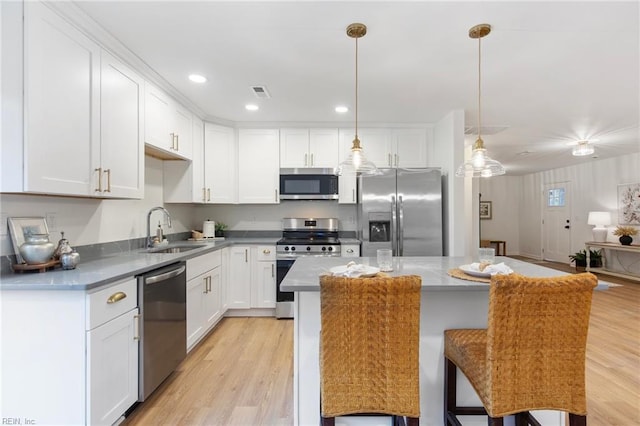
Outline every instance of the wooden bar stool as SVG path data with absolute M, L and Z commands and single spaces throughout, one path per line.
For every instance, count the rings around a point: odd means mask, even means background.
M 321 382 L 321 416 L 323 426 L 335 425 L 335 416 L 358 414 L 365 415 L 394 415 L 394 425 L 406 424 L 419 426 L 420 406 L 419 383 L 419 357 L 421 277 L 411 275 L 395 277 L 352 278 L 328 276 L 320 276 L 321 296 L 320 374 Z
M 540 425 L 528 411 L 535 410 L 556 410 L 568 412 L 570 425 L 586 425 L 585 362 L 586 343 L 592 295 L 598 279 L 592 273 L 545 278 L 527 277 L 515 274 L 492 277 L 490 287 L 488 325 L 487 329 L 465 329 L 445 330 L 445 405 L 445 425 L 460 425 L 457 415 L 489 415 L 489 425 L 502 425 L 504 416 L 516 414 L 516 426 Z M 479 396 L 484 407 L 458 407 L 456 401 L 456 368 L 463 372 Z

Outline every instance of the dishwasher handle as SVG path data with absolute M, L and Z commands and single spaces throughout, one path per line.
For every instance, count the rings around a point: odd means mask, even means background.
M 178 268 L 167 272 L 152 276 L 146 277 L 144 279 L 145 285 L 153 284 L 167 280 L 177 276 L 185 272 L 187 266 L 183 265 Z

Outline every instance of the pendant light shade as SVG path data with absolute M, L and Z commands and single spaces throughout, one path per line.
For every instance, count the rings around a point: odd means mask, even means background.
M 506 169 L 497 161 L 492 159 L 487 155 L 481 135 L 481 39 L 490 33 L 492 27 L 488 24 L 480 24 L 473 27 L 469 30 L 469 38 L 478 39 L 478 137 L 473 147 L 471 158 L 460 165 L 456 172 L 456 177 L 489 177 L 506 174 Z
M 358 39 L 362 37 L 366 34 L 367 29 L 365 25 L 360 23 L 353 23 L 347 27 L 346 33 L 349 37 L 354 38 L 356 43 L 355 56 L 355 135 L 350 152 L 346 160 L 340 163 L 334 171 L 336 175 L 376 175 L 381 173 L 374 163 L 367 159 L 362 148 L 358 135 Z
M 593 154 L 595 151 L 593 145 L 592 145 L 586 140 L 581 140 L 583 141 L 578 141 L 577 145 L 573 148 L 572 153 L 573 156 L 585 156 Z

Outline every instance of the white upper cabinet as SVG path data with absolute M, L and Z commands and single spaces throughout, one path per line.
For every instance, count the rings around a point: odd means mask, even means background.
M 238 195 L 237 186 L 237 170 L 236 166 L 237 150 L 235 133 L 234 129 L 217 125 L 205 123 L 205 141 L 204 145 L 205 169 L 205 182 L 207 202 L 219 204 L 230 204 L 237 203 Z
M 427 153 L 428 147 L 428 140 L 427 136 L 432 133 L 425 128 L 417 128 L 413 129 L 392 129 L 392 155 L 393 167 L 413 168 L 428 167 L 428 157 Z
M 24 139 L 24 178 L 22 190 L 29 192 L 74 195 L 93 195 L 94 172 L 91 159 L 99 155 L 100 145 L 100 47 L 42 3 L 36 2 L 25 2 L 24 79 L 25 124 Z M 16 180 L 21 180 L 22 176 L 15 176 Z
M 193 117 L 192 124 L 192 147 L 194 155 L 192 161 L 164 161 L 163 164 L 164 171 L 163 176 L 163 191 L 165 203 L 203 203 L 207 202 L 207 194 L 204 182 L 205 169 L 204 142 L 204 122 L 197 117 Z
M 279 204 L 279 131 L 275 129 L 240 129 L 238 136 L 238 202 L 242 204 Z
M 2 140 L 3 191 L 78 196 L 130 198 L 143 198 L 144 176 L 142 142 L 142 110 L 143 82 L 141 77 L 104 51 L 80 31 L 42 2 L 24 2 L 24 68 L 17 62 L 7 63 L 6 74 L 17 85 L 24 88 L 24 94 L 10 91 L 13 106 L 24 104 L 24 116 L 17 115 L 8 125 L 23 127 L 24 132 L 10 131 L 11 137 Z
M 145 82 L 145 134 L 144 139 L 151 154 L 163 159 L 191 159 L 192 153 L 192 114 L 172 99 L 165 93 L 148 82 Z
M 95 195 L 125 198 L 144 198 L 144 147 L 142 139 L 143 131 L 143 110 L 144 80 L 114 57 L 102 51 L 100 130 L 101 140 L 99 155 L 94 151 L 93 167 L 94 171 L 94 187 Z
M 384 168 L 393 168 L 398 167 L 411 168 L 428 167 L 428 162 L 427 154 L 428 144 L 427 136 L 432 134 L 424 128 L 394 129 L 371 129 L 366 128 L 358 130 L 358 135 L 363 149 L 367 158 L 379 167 Z M 351 147 L 354 136 L 354 129 L 340 129 L 340 161 L 346 159 Z
M 299 168 L 303 167 L 326 168 L 333 168 L 337 166 L 338 162 L 339 137 L 337 129 L 318 129 L 280 129 L 280 167 L 287 168 Z

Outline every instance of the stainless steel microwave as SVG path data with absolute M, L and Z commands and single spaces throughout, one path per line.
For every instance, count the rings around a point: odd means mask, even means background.
M 338 200 L 338 176 L 334 175 L 332 169 L 283 169 L 280 169 L 280 200 Z

